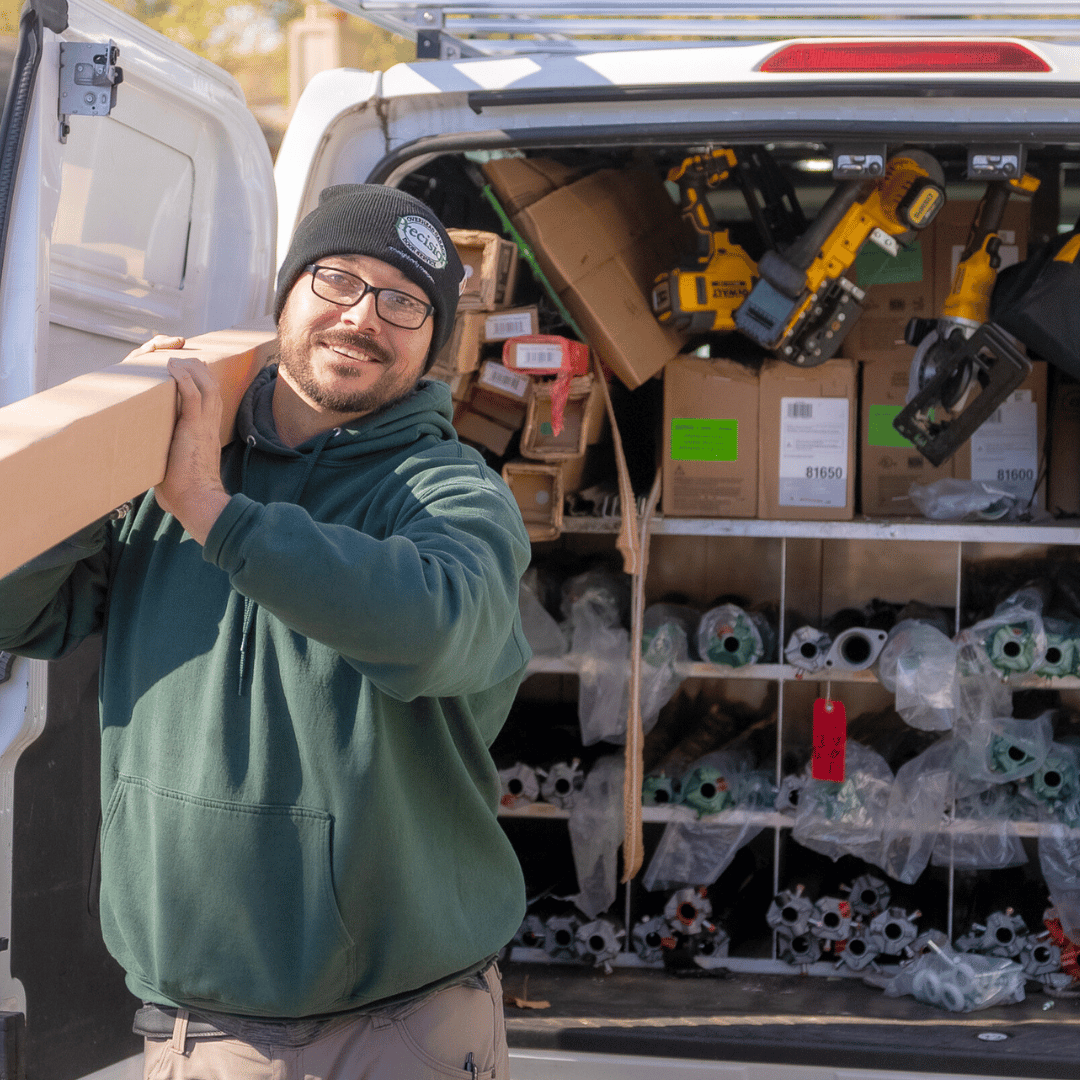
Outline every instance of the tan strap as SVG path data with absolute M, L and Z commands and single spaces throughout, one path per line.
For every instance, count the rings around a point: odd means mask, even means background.
M 621 523 L 616 545 L 623 557 L 623 571 L 631 575 L 637 573 L 639 558 L 639 542 L 637 532 L 637 517 L 635 501 L 626 460 L 605 374 L 595 353 L 592 353 L 593 363 L 597 380 L 600 386 L 611 428 L 617 471 L 621 511 Z
M 641 682 L 643 619 L 651 521 L 660 496 L 662 471 L 658 469 L 640 524 L 637 569 L 632 581 L 629 706 L 625 750 L 624 801 L 623 883 L 630 881 L 641 868 L 643 861 L 643 833 L 641 797 L 644 767 L 644 736 L 641 709 Z

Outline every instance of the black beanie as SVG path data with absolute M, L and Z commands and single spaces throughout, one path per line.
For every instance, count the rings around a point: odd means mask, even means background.
M 435 308 L 432 340 L 425 371 L 450 335 L 466 271 L 444 226 L 423 202 L 393 187 L 369 184 L 341 184 L 322 190 L 318 207 L 301 221 L 293 236 L 288 253 L 278 272 L 274 311 L 275 323 L 280 318 L 287 296 L 306 266 L 330 255 L 362 255 L 376 258 L 394 267 L 422 289 Z

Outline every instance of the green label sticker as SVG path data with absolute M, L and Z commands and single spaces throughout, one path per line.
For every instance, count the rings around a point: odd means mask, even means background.
M 921 282 L 924 277 L 922 251 L 917 241 L 909 247 L 901 247 L 897 256 L 892 256 L 873 243 L 865 244 L 855 259 L 854 266 L 858 284 L 863 289 L 873 285 L 889 285 Z
M 548 421 L 542 421 L 540 425 L 540 432 L 543 437 L 553 437 L 554 433 L 552 423 Z
M 671 422 L 671 459 L 677 461 L 738 461 L 738 421 L 734 419 L 688 418 L 674 418 Z
M 893 422 L 902 410 L 903 406 L 871 404 L 868 411 L 868 443 L 872 447 L 913 448 L 913 444 L 895 429 Z

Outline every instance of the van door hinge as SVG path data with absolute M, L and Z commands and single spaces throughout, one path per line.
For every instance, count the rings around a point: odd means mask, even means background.
M 106 116 L 116 104 L 117 87 L 123 80 L 123 71 L 116 64 L 119 51 L 114 41 L 103 44 L 88 42 L 60 42 L 59 109 L 59 142 L 64 143 L 69 132 L 68 115 Z
M 13 663 L 15 658 L 12 653 L 5 651 L 0 651 L 0 684 L 9 680 L 11 676 Z

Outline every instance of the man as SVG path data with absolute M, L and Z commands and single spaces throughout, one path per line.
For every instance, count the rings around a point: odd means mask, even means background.
M 96 524 L 0 582 L 0 647 L 35 657 L 59 657 L 92 633 L 104 634 L 101 679 L 102 750 L 101 919 L 105 942 L 143 1002 L 135 1029 L 146 1036 L 147 1078 L 208 1078 L 508 1077 L 500 983 L 493 959 L 524 917 L 524 880 L 497 818 L 499 780 L 487 749 L 504 721 L 529 657 L 517 612 L 518 581 L 530 558 L 527 534 L 506 486 L 454 435 L 449 389 L 421 378 L 451 330 L 464 269 L 445 230 L 424 204 L 389 187 L 346 185 L 330 189 L 298 228 L 276 282 L 279 364 L 259 374 L 240 406 L 236 440 L 219 451 L 220 397 L 206 367 L 196 360 L 169 361 L 181 403 L 164 481 L 121 521 Z M 162 337 L 142 348 L 176 346 Z

